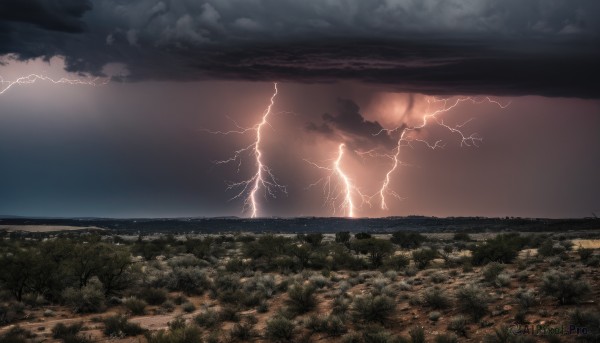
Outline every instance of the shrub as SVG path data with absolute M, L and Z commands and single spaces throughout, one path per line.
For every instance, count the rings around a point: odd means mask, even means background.
M 487 265 L 483 270 L 483 274 L 485 281 L 490 282 L 490 283 L 495 281 L 496 277 L 504 270 L 504 266 L 501 264 L 496 262 L 492 262 Z
M 125 316 L 119 315 L 108 317 L 103 320 L 104 326 L 105 327 L 103 332 L 106 336 L 113 337 L 136 336 L 145 332 L 146 331 L 137 324 L 129 322 Z
M 450 303 L 450 299 L 446 296 L 442 290 L 436 287 L 434 287 L 426 290 L 423 294 L 423 302 L 428 306 L 435 309 L 443 309 L 449 307 Z
M 517 257 L 518 253 L 524 246 L 527 241 L 526 237 L 522 237 L 518 234 L 498 234 L 495 238 L 491 239 L 484 243 L 473 248 L 472 253 L 472 262 L 476 265 L 482 265 L 491 262 L 506 263 L 510 263 Z
M 431 249 L 421 249 L 412 252 L 412 256 L 415 263 L 419 269 L 423 269 L 428 266 L 428 265 L 432 260 L 436 258 L 438 254 L 435 250 Z
M 459 289 L 456 295 L 458 308 L 460 312 L 470 315 L 473 321 L 478 322 L 487 312 L 488 298 L 486 294 L 480 289 L 474 285 L 470 285 Z
M 97 278 L 93 278 L 88 281 L 88 284 L 80 289 L 72 288 L 68 288 L 63 291 L 62 296 L 65 303 L 75 312 L 99 312 L 104 310 L 105 306 L 105 298 L 103 286 Z
M 355 239 L 360 240 L 364 239 L 368 239 L 372 238 L 372 235 L 368 233 L 363 232 L 359 232 L 354 235 Z
M 403 248 L 408 249 L 413 249 L 419 247 L 422 243 L 426 241 L 426 237 L 417 232 L 395 231 L 390 239 L 391 242 L 398 245 Z
M 409 330 L 409 334 L 412 343 L 424 343 L 425 341 L 425 333 L 423 327 L 422 327 L 416 326 L 418 327 L 414 327 Z
M 167 297 L 167 293 L 165 290 L 158 288 L 146 288 L 139 292 L 138 296 L 149 304 L 152 305 L 160 305 L 166 301 Z
M 368 296 L 356 297 L 352 305 L 355 321 L 386 323 L 395 312 L 396 307 L 395 301 L 391 298 L 383 295 L 379 296 L 367 295 Z
M 310 311 L 316 307 L 315 288 L 311 285 L 303 286 L 296 284 L 288 289 L 288 299 L 286 300 L 286 304 L 288 308 L 291 313 L 296 315 L 305 313 Z
M 452 334 L 439 334 L 434 338 L 434 342 L 437 343 L 456 343 L 458 342 L 458 338 L 456 335 Z
M 519 292 L 518 292 L 516 296 L 517 302 L 520 306 L 521 308 L 526 309 L 527 309 L 533 306 L 537 303 L 537 300 L 535 294 L 533 290 L 523 290 Z
M 31 342 L 31 339 L 34 335 L 29 331 L 18 326 L 15 326 L 2 335 L 0 335 L 0 343 L 27 343 Z
M 347 244 L 350 240 L 351 237 L 349 232 L 337 232 L 335 235 L 335 242 L 338 243 L 343 244 Z
M 84 337 L 77 335 L 81 330 L 83 326 L 82 323 L 75 323 L 70 325 L 66 325 L 62 323 L 57 323 L 52 329 L 52 337 L 56 339 L 60 339 L 64 342 L 69 343 L 86 343 L 91 341 Z
M 182 304 L 182 310 L 185 312 L 190 313 L 196 310 L 196 309 L 195 305 L 191 302 L 188 301 L 188 302 Z
M 167 286 L 172 290 L 182 291 L 188 294 L 202 294 L 206 289 L 210 287 L 210 281 L 202 270 L 197 267 L 178 267 L 173 269 L 171 277 Z
M 213 310 L 207 309 L 209 310 L 204 311 L 197 315 L 194 319 L 196 324 L 202 327 L 209 328 L 213 328 L 217 327 L 220 323 L 220 318 L 219 313 Z
M 590 292 L 590 288 L 588 284 L 581 280 L 575 280 L 571 277 L 569 275 L 557 272 L 549 272 L 544 274 L 541 288 L 542 292 L 557 299 L 561 305 L 577 303 Z
M 384 262 L 384 266 L 393 270 L 402 270 L 409 266 L 410 261 L 409 258 L 404 255 L 395 255 L 388 257 Z
M 141 315 L 145 314 L 145 309 L 147 305 L 147 303 L 143 300 L 132 297 L 127 299 L 123 302 L 123 303 L 126 308 L 134 315 Z
M 168 331 L 161 330 L 155 333 L 148 333 L 146 337 L 149 343 L 201 343 L 202 339 L 200 330 L 194 326 L 186 326 L 186 327 Z
M 465 337 L 467 336 L 467 332 L 468 326 L 467 319 L 463 316 L 459 315 L 451 319 L 448 325 L 448 330 L 449 330 L 453 331 L 462 336 Z
M 428 316 L 428 319 L 435 322 L 436 321 L 438 321 L 441 316 L 441 313 L 437 311 L 432 311 L 434 312 L 430 312 Z
M 265 336 L 269 341 L 277 343 L 284 342 L 290 342 L 294 335 L 294 330 L 295 326 L 293 322 L 282 316 L 277 316 L 267 321 Z
M 252 323 L 236 323 L 229 332 L 229 336 L 231 341 L 249 341 L 257 335 L 257 334 L 253 327 Z
M 440 272 L 436 272 L 432 274 L 431 274 L 429 279 L 434 283 L 439 284 L 437 283 L 442 283 L 448 280 L 448 278 L 447 274 Z

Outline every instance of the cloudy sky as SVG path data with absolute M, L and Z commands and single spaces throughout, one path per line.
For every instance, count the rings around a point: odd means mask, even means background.
M 477 215 L 489 216 L 578 217 L 600 212 L 600 82 L 600 3 L 594 0 L 513 1 L 471 0 L 306 1 L 76 0 L 2 0 L 0 8 L 0 214 L 43 216 L 93 216 L 128 217 L 252 215 L 252 206 L 243 206 L 254 186 L 227 188 L 234 183 L 252 179 L 257 169 L 253 145 L 257 130 L 222 135 L 215 132 L 257 128 L 278 84 L 278 91 L 266 125 L 261 126 L 260 150 L 264 181 L 270 182 L 269 170 L 282 188 L 258 184 L 255 200 L 258 216 L 348 215 L 350 204 L 356 217 L 418 214 L 442 216 Z M 39 79 L 29 84 L 10 83 L 32 73 L 58 80 L 62 77 L 93 82 L 97 85 L 56 84 Z M 246 147 L 234 162 L 219 165 Z

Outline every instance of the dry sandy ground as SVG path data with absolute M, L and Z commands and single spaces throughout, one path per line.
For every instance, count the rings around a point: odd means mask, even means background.
M 20 231 L 31 232 L 57 232 L 62 231 L 85 230 L 105 230 L 100 228 L 92 226 L 87 227 L 65 226 L 41 225 L 0 225 L 0 230 L 6 230 L 9 232 L 16 232 Z

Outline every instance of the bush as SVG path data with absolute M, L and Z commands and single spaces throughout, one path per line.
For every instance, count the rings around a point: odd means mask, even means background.
M 581 280 L 575 280 L 569 275 L 557 272 L 549 272 L 544 274 L 541 288 L 542 292 L 557 299 L 561 305 L 577 303 L 590 292 L 590 288 L 588 284 Z
M 352 310 L 356 321 L 384 323 L 386 323 L 392 316 L 395 312 L 396 306 L 395 302 L 392 298 L 382 295 L 379 296 L 367 295 L 368 296 L 356 297 L 352 305 Z
M 439 334 L 434 338 L 434 342 L 437 343 L 456 343 L 458 342 L 458 338 L 456 335 L 452 334 Z
M 536 298 L 536 296 L 533 290 L 523 290 L 519 292 L 516 294 L 517 302 L 520 306 L 523 309 L 527 309 L 533 306 L 538 302 Z
M 52 332 L 52 338 L 59 339 L 66 343 L 87 343 L 91 341 L 89 339 L 78 335 L 81 330 L 83 326 L 82 323 L 75 323 L 70 325 L 66 325 L 62 323 L 58 323 L 53 327 Z
M 295 326 L 293 322 L 282 316 L 277 316 L 267 321 L 265 336 L 269 341 L 278 343 L 283 342 L 291 342 L 294 335 L 294 330 Z
M 200 295 L 204 293 L 204 291 L 210 287 L 210 281 L 202 270 L 197 267 L 178 267 L 173 269 L 168 285 L 171 290 L 175 290 L 182 291 L 188 294 L 196 294 Z
M 167 297 L 167 293 L 165 290 L 158 288 L 145 288 L 139 292 L 138 296 L 149 304 L 152 305 L 160 305 L 166 301 Z
M 143 300 L 132 297 L 127 299 L 123 302 L 124 306 L 134 315 L 141 315 L 145 314 L 145 309 L 147 305 L 147 303 Z
M 347 244 L 350 240 L 351 236 L 349 232 L 337 232 L 335 235 L 335 242 L 338 243 L 343 244 Z
M 120 315 L 117 315 L 105 318 L 103 321 L 105 327 L 103 332 L 106 336 L 113 337 L 136 336 L 145 332 L 145 330 L 140 327 L 139 324 L 132 323 L 127 320 L 127 317 Z
M 217 327 L 220 323 L 219 313 L 213 310 L 207 309 L 209 310 L 204 311 L 197 315 L 194 319 L 197 325 L 207 328 L 213 328 Z
M 478 322 L 487 312 L 488 298 L 487 294 L 480 289 L 474 285 L 470 285 L 459 289 L 456 296 L 458 308 L 460 312 L 470 315 L 473 321 Z
M 468 323 L 466 318 L 462 316 L 458 316 L 451 319 L 448 325 L 448 330 L 449 330 L 453 331 L 462 336 L 465 337 L 467 336 Z
M 18 326 L 15 326 L 2 335 L 0 335 L 0 343 L 27 343 L 31 342 L 31 339 L 34 335 L 29 331 Z
M 368 239 L 372 238 L 372 235 L 368 233 L 363 232 L 359 232 L 354 235 L 355 239 L 360 240 L 364 239 Z
M 491 262 L 493 263 L 490 263 L 485 267 L 483 271 L 484 280 L 491 283 L 495 281 L 497 276 L 504 270 L 504 266 L 502 264 L 495 262 Z
M 438 256 L 437 252 L 435 250 L 431 249 L 421 249 L 412 252 L 412 256 L 415 263 L 419 269 L 423 269 L 427 267 L 430 262 Z
M 424 343 L 425 341 L 425 333 L 423 327 L 417 327 L 414 327 L 409 330 L 409 335 L 411 338 L 411 342 L 414 343 Z
M 423 294 L 423 302 L 428 306 L 434 309 L 442 309 L 446 308 L 450 306 L 450 300 L 444 293 L 440 288 L 434 287 L 435 288 L 430 288 L 426 290 Z
M 161 330 L 157 332 L 152 334 L 148 333 L 146 337 L 149 343 L 202 343 L 202 339 L 200 330 L 194 326 L 186 326 L 186 327 L 168 331 Z
M 426 237 L 417 232 L 395 231 L 390 239 L 391 242 L 398 245 L 403 248 L 408 249 L 413 249 L 419 247 L 422 243 L 426 241 Z
M 314 294 L 315 290 L 314 286 L 311 285 L 303 286 L 296 284 L 288 289 L 288 299 L 286 300 L 286 304 L 288 308 L 291 313 L 296 315 L 305 313 L 310 311 L 315 308 L 316 304 L 316 299 Z
M 517 257 L 518 253 L 524 246 L 527 242 L 526 238 L 522 237 L 518 234 L 500 234 L 480 245 L 473 248 L 472 253 L 472 262 L 476 265 L 482 265 L 491 262 L 506 263 L 510 263 Z
M 390 269 L 395 270 L 402 270 L 409 266 L 410 261 L 409 258 L 404 255 L 395 255 L 388 257 L 384 262 L 384 266 Z
M 88 284 L 80 289 L 72 288 L 68 288 L 63 291 L 62 296 L 65 303 L 75 312 L 85 313 L 86 312 L 99 312 L 104 310 L 105 306 L 105 298 L 103 286 L 97 278 L 93 278 L 88 281 Z
M 182 304 L 182 310 L 185 312 L 190 313 L 196 310 L 196 309 L 195 305 L 191 302 L 187 302 Z
M 253 327 L 252 323 L 236 323 L 232 328 L 229 333 L 230 341 L 249 341 L 254 338 L 257 334 Z

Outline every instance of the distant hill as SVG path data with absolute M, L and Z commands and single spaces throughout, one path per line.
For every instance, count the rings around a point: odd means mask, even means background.
M 600 229 L 600 218 L 565 219 L 521 218 L 451 217 L 444 218 L 417 216 L 378 218 L 338 218 L 316 217 L 286 218 L 263 218 L 253 219 L 233 217 L 205 218 L 159 218 L 151 219 L 143 218 L 121 219 L 97 218 L 29 218 L 10 216 L 3 216 L 0 220 L 1 225 L 47 225 L 84 227 L 91 226 L 115 231 L 121 233 L 151 233 L 155 232 L 170 233 L 183 233 L 188 232 L 205 233 L 228 232 L 234 231 L 294 233 L 299 232 L 336 232 L 343 231 L 358 232 L 363 231 L 384 233 L 402 230 L 427 231 L 431 232 L 460 231 L 470 232 L 495 231 L 562 231 Z

